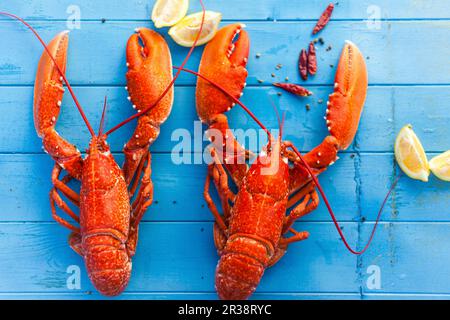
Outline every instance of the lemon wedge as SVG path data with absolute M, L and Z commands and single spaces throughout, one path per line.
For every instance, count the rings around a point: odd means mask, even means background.
M 440 179 L 444 181 L 449 181 L 450 183 L 450 150 L 440 155 L 435 157 L 429 162 L 429 166 L 434 175 L 435 175 Z
M 187 47 L 191 47 L 192 46 L 199 31 L 202 19 L 203 12 L 198 12 L 185 17 L 175 25 L 169 29 L 169 34 L 177 44 Z M 222 14 L 218 12 L 206 11 L 205 16 L 204 23 L 201 34 L 196 46 L 204 44 L 211 40 L 215 35 L 222 17 Z
M 183 18 L 187 13 L 189 5 L 189 0 L 157 0 L 153 8 L 152 13 L 152 20 L 156 28 L 159 28 L 169 26 L 173 26 Z
M 411 178 L 427 182 L 430 172 L 428 161 L 424 150 L 420 141 L 412 129 L 412 125 L 407 125 L 402 128 L 397 137 L 395 143 L 395 156 L 398 163 L 402 170 Z

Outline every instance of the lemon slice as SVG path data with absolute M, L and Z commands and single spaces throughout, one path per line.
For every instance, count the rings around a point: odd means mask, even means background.
M 153 8 L 152 13 L 152 20 L 156 28 L 158 28 L 175 25 L 178 22 L 186 15 L 189 5 L 189 0 L 157 0 Z
M 403 127 L 397 137 L 395 144 L 395 156 L 398 163 L 402 170 L 411 178 L 427 182 L 430 173 L 428 161 L 424 150 L 420 141 L 412 129 L 412 125 L 408 125 Z
M 429 162 L 429 166 L 434 175 L 435 175 L 440 179 L 446 181 L 450 181 L 450 150 L 440 155 L 435 157 Z
M 187 47 L 191 47 L 199 31 L 202 19 L 203 12 L 198 12 L 185 17 L 175 25 L 169 29 L 169 34 L 177 44 Z M 206 11 L 205 16 L 204 22 L 201 34 L 196 46 L 201 45 L 206 43 L 212 39 L 216 33 L 220 22 L 222 17 L 222 14 L 218 12 Z

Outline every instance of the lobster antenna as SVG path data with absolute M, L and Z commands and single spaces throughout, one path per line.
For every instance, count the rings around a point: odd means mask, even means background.
M 286 111 L 283 111 L 282 118 L 280 126 L 280 139 L 282 139 L 283 135 L 283 130 L 285 122 L 286 115 Z
M 140 113 L 137 113 L 130 117 L 124 120 L 117 125 L 112 128 L 105 133 L 107 136 L 136 118 L 143 116 L 145 114 L 152 109 L 163 99 L 179 76 L 182 70 L 178 70 L 170 83 L 154 103 L 141 111 Z M 201 5 L 203 14 L 202 13 L 202 18 L 200 27 L 192 46 L 189 51 L 182 63 L 181 68 L 185 66 L 192 53 L 195 48 L 200 37 L 203 29 L 206 10 L 202 0 L 199 1 Z
M 43 46 L 45 50 L 53 62 L 58 72 L 64 81 L 75 103 L 77 108 L 91 135 L 95 137 L 95 133 L 86 116 L 74 92 L 73 91 L 71 86 L 66 77 L 57 63 L 55 59 L 52 55 L 46 44 L 34 28 L 21 18 L 13 14 L 5 12 L 0 12 L 0 15 L 4 15 L 19 21 L 24 24 L 27 28 L 31 30 L 36 37 Z
M 104 123 L 106 119 L 107 100 L 107 96 L 105 94 L 103 109 L 100 123 L 99 127 L 98 136 L 99 137 L 103 134 L 104 124 Z
M 276 114 L 279 128 L 279 136 L 281 139 L 282 135 L 282 120 L 281 120 L 279 111 L 276 105 L 272 99 L 268 95 L 269 102 L 270 100 L 271 105 L 274 110 Z M 283 114 L 283 122 L 284 120 L 285 111 Z
M 363 249 L 359 251 L 352 249 L 345 237 L 336 218 L 334 213 L 328 200 L 317 178 L 314 174 L 311 168 L 298 150 L 293 144 L 289 144 L 289 145 L 300 160 L 310 175 L 314 183 L 317 187 L 323 199 L 332 219 L 335 226 L 338 232 L 346 247 L 352 254 L 357 255 L 361 255 L 366 252 L 370 245 L 373 239 L 383 211 L 388 199 L 392 192 L 395 188 L 401 176 L 397 176 L 390 188 L 380 208 L 373 228 L 370 236 L 366 244 Z

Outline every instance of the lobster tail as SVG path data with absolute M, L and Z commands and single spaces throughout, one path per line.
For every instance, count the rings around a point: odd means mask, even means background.
M 132 264 L 125 244 L 116 238 L 109 235 L 97 235 L 86 238 L 84 245 L 85 252 L 84 256 L 89 277 L 97 290 L 102 294 L 108 296 L 114 296 L 118 295 L 124 290 L 128 283 L 130 278 Z
M 220 298 L 224 300 L 241 300 L 246 299 L 254 292 L 262 277 L 265 269 L 270 259 L 271 253 L 267 246 L 260 241 L 241 235 L 234 235 L 229 238 L 224 249 L 216 269 L 216 289 Z

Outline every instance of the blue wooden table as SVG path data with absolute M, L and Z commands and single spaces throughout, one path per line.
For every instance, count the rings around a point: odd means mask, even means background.
M 430 157 L 450 148 L 450 43 L 450 0 L 339 0 L 330 25 L 320 35 L 326 44 L 317 46 L 320 72 L 305 84 L 316 94 L 305 100 L 284 94 L 280 97 L 270 84 L 273 80 L 300 82 L 296 66 L 299 51 L 312 40 L 311 29 L 329 0 L 261 0 L 255 1 L 225 0 L 206 0 L 207 9 L 223 12 L 222 26 L 237 21 L 244 22 L 251 37 L 248 85 L 242 98 L 269 128 L 275 128 L 277 124 L 268 96 L 287 113 L 285 136 L 305 152 L 320 142 L 327 133 L 323 117 L 328 95 L 332 90 L 335 68 L 344 40 L 349 39 L 358 45 L 366 57 L 370 84 L 367 101 L 355 142 L 336 164 L 320 177 L 352 246 L 361 247 L 368 237 L 380 203 L 394 177 L 399 173 L 392 151 L 396 134 L 406 123 L 412 123 Z M 287 255 L 273 268 L 267 271 L 253 299 L 309 299 L 450 298 L 450 185 L 431 177 L 429 184 L 402 178 L 388 203 L 371 249 L 359 258 L 346 251 L 322 203 L 318 210 L 298 223 L 297 228 L 312 233 L 309 240 L 291 246 Z M 101 298 L 88 280 L 82 259 L 67 246 L 68 232 L 52 220 L 48 198 L 52 160 L 41 150 L 41 141 L 35 134 L 32 117 L 32 100 L 34 76 L 42 48 L 30 32 L 17 22 L 0 18 L 0 298 L 29 298 L 96 299 Z M 171 133 L 179 127 L 193 131 L 193 121 L 197 119 L 194 101 L 195 77 L 183 74 L 177 83 L 173 111 L 153 148 L 153 177 L 156 201 L 144 217 L 131 280 L 125 292 L 118 299 L 215 299 L 214 274 L 217 257 L 212 238 L 212 217 L 205 205 L 202 194 L 206 165 L 176 165 L 171 161 L 170 152 L 177 142 L 171 140 Z M 125 89 L 125 42 L 137 26 L 154 27 L 149 19 L 153 1 L 24 0 L 0 2 L 0 10 L 13 12 L 27 19 L 48 42 L 59 31 L 72 27 L 69 52 L 68 76 L 92 123 L 98 125 L 103 97 L 108 95 L 110 105 L 108 123 L 112 125 L 132 114 Z M 89 136 L 68 94 L 64 98 L 58 130 L 82 150 L 87 147 Z M 135 127 L 131 123 L 108 139 L 118 160 L 122 161 L 120 149 Z M 244 129 L 257 127 L 242 111 L 235 107 L 230 113 L 231 127 Z M 167 29 L 161 29 L 169 44 L 175 65 L 180 63 L 188 50 L 177 46 L 167 35 Z M 188 64 L 188 68 L 197 69 L 202 48 L 197 48 Z M 79 26 L 70 22 L 70 17 L 79 11 L 82 17 Z M 191 0 L 190 12 L 198 11 L 200 7 L 196 0 Z M 82 279 L 79 287 L 74 279 L 79 270 Z

